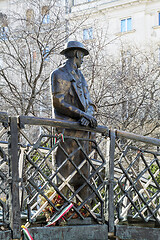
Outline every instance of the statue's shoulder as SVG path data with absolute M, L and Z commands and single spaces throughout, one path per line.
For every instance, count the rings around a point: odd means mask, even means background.
M 63 75 L 65 69 L 65 65 L 61 65 L 61 66 L 54 70 L 53 71 L 51 74 L 51 78 L 55 78 L 60 77 Z
M 56 76 L 62 74 L 63 70 L 63 67 L 58 67 L 57 69 L 53 70 L 53 73 L 52 71 L 51 76 Z

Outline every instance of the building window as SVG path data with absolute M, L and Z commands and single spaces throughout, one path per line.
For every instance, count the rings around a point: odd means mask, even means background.
M 28 9 L 26 12 L 26 18 L 28 23 L 29 21 L 29 23 L 33 21 L 34 19 L 34 13 L 33 9 Z
M 44 24 L 48 24 L 50 21 L 49 8 L 48 6 L 43 6 L 42 9 L 42 23 Z
M 126 19 L 122 19 L 121 22 L 121 32 L 127 32 L 132 30 L 132 18 L 128 18 Z
M 7 15 L 0 13 L 0 39 L 2 40 L 6 40 L 8 37 L 8 28 Z
M 2 40 L 6 40 L 8 37 L 8 27 L 1 27 L 0 34 L 1 41 Z
M 43 56 L 45 61 L 49 61 L 49 54 L 48 56 L 49 51 L 49 47 L 48 46 L 44 48 L 46 49 L 43 50 Z
M 93 39 L 93 29 L 91 28 L 87 28 L 89 29 L 83 29 L 83 40 L 86 40 Z
M 158 24 L 160 27 L 160 11 L 158 14 Z

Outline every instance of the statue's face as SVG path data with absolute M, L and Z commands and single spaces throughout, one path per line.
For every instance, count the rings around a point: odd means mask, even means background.
M 76 58 L 76 62 L 77 68 L 80 68 L 83 62 L 84 54 L 82 51 L 78 50 L 77 51 Z

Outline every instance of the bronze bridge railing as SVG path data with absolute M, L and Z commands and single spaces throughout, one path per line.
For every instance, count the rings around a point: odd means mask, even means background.
M 153 138 L 138 135 L 117 130 L 109 130 L 107 127 L 99 126 L 95 129 L 88 128 L 80 126 L 78 123 L 42 118 L 22 116 L 16 117 L 9 117 L 4 113 L 0 113 L 1 130 L 0 131 L 0 207 L 1 213 L 0 224 L 1 230 L 7 230 L 11 231 L 11 239 L 20 239 L 21 235 L 21 226 L 22 222 L 26 227 L 35 226 L 45 226 L 48 220 L 55 225 L 70 225 L 73 221 L 82 220 L 86 225 L 88 220 L 91 223 L 108 224 L 108 229 L 110 236 L 114 236 L 114 227 L 123 221 L 139 219 L 145 223 L 152 221 L 156 226 L 160 226 L 160 152 L 158 151 L 160 144 L 160 140 Z M 87 131 L 92 132 L 92 137 L 84 138 L 79 138 L 72 136 L 57 134 L 56 128 Z M 56 167 L 55 156 L 57 149 L 59 147 L 65 156 L 65 160 L 61 166 Z M 67 166 L 68 162 L 74 168 L 70 176 L 64 177 L 60 168 Z M 72 180 L 77 173 L 83 181 L 81 186 L 75 190 L 72 184 Z M 75 144 L 72 152 L 67 152 L 64 146 L 67 139 L 72 140 Z M 85 157 L 79 164 L 76 163 L 73 156 L 79 152 Z M 89 194 L 83 200 L 80 194 L 87 186 Z M 86 163 L 89 167 L 89 174 L 87 177 L 82 170 Z

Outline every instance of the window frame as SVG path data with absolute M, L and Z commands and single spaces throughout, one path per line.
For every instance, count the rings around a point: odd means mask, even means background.
M 91 27 L 83 29 L 83 39 L 84 41 L 88 40 L 92 40 L 93 38 L 93 29 L 94 28 Z
M 47 15 L 46 13 L 43 17 L 42 23 L 45 24 L 49 24 L 50 22 L 50 17 L 49 12 Z
M 50 22 L 50 18 L 49 7 L 47 6 L 43 6 L 41 11 L 42 19 L 42 23 L 45 24 L 49 24 Z
M 7 26 L 1 26 L 0 29 L 0 39 L 3 40 L 7 40 L 8 38 L 8 34 L 7 34 L 9 30 Z
M 133 30 L 132 25 L 132 17 L 128 17 L 121 19 L 121 33 L 124 33 L 129 32 Z
M 34 10 L 30 8 L 31 9 L 27 9 L 26 14 L 26 18 L 27 22 L 32 22 L 33 21 L 35 16 L 33 15 L 35 15 Z
M 0 33 L 0 40 L 7 40 L 8 38 L 9 29 L 8 26 L 7 15 L 2 13 L 1 14 L 1 18 Z
M 50 58 L 48 54 L 47 58 L 46 56 L 50 50 L 49 51 L 49 46 L 46 46 L 43 50 L 43 55 L 44 61 L 47 61 L 48 62 Z
M 158 13 L 158 26 L 160 26 L 160 10 Z

